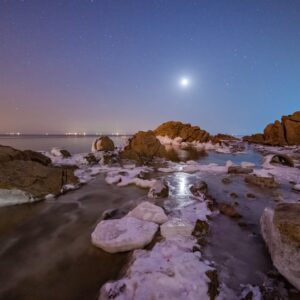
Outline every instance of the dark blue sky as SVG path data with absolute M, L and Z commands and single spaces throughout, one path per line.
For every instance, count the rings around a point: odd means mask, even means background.
M 31 133 L 80 131 L 93 132 L 134 132 L 139 129 L 150 129 L 167 120 L 180 120 L 195 124 L 213 133 L 222 132 L 241 134 L 261 131 L 267 123 L 300 109 L 300 1 L 249 1 L 239 0 L 233 1 L 145 0 L 57 1 L 53 0 L 7 1 L 1 0 L 0 8 L 0 132 L 17 131 Z M 190 78 L 190 85 L 184 89 L 177 84 L 182 75 Z

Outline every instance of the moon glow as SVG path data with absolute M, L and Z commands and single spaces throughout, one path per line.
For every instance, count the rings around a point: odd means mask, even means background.
M 182 77 L 179 82 L 180 86 L 185 88 L 186 87 L 190 84 L 189 79 L 185 77 Z

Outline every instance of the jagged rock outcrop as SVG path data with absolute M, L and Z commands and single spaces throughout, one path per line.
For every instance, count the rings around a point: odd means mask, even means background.
M 74 167 L 57 167 L 52 165 L 49 158 L 40 153 L 28 150 L 22 151 L 6 146 L 0 146 L 0 190 L 13 191 L 19 190 L 27 193 L 32 198 L 41 199 L 50 194 L 57 195 L 61 193 L 64 185 L 70 184 L 74 185 L 78 183 L 78 179 L 74 174 Z
M 115 147 L 114 142 L 107 136 L 103 136 L 99 138 L 98 138 L 93 142 L 92 147 L 92 152 L 101 151 L 113 151 Z
M 300 254 L 299 250 L 300 246 L 300 221 L 299 217 L 300 211 L 300 203 L 283 203 L 277 205 L 274 210 L 270 208 L 266 208 L 261 218 L 261 229 L 262 235 L 268 247 L 273 263 L 280 273 L 291 283 L 298 289 L 300 289 Z
M 166 136 L 170 138 L 170 139 L 174 139 L 180 137 L 183 142 L 194 142 L 194 141 L 203 143 L 210 141 L 215 144 L 224 141 L 237 141 L 238 139 L 230 135 L 226 134 L 218 134 L 214 136 L 210 134 L 206 131 L 197 126 L 193 126 L 190 124 L 177 121 L 169 121 L 162 124 L 154 130 L 155 136 Z
M 166 152 L 165 148 L 156 137 L 153 131 L 140 131 L 134 135 L 130 140 L 129 138 L 129 144 L 126 146 L 120 156 L 125 159 L 130 159 L 138 161 L 145 161 L 153 159 L 155 157 L 166 157 Z
M 193 126 L 190 124 L 186 124 L 179 122 L 174 121 L 170 121 L 162 124 L 154 130 L 154 132 L 156 136 L 167 136 L 172 139 L 178 137 L 182 138 L 182 141 L 187 142 L 199 141 L 200 142 L 208 142 L 211 138 L 210 134 L 206 131 L 201 129 L 197 126 Z
M 281 118 L 281 122 L 277 120 L 275 122 L 268 125 L 266 127 L 263 134 L 257 134 L 250 136 L 245 136 L 242 140 L 249 142 L 276 146 L 295 145 L 300 145 L 300 111 L 299 111 L 292 114 L 293 115 L 284 116 Z

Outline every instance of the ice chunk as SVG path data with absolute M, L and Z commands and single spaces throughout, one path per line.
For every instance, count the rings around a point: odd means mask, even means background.
M 180 236 L 189 236 L 192 234 L 194 227 L 191 223 L 188 222 L 179 218 L 174 218 L 160 226 L 161 234 L 161 235 L 167 239 L 172 238 L 179 235 Z
M 166 222 L 168 219 L 162 208 L 149 202 L 144 201 L 140 204 L 127 214 L 129 215 L 127 216 L 134 217 L 141 220 L 153 222 L 158 224 L 162 224 Z
M 142 248 L 151 242 L 158 228 L 158 225 L 152 222 L 144 221 L 131 217 L 125 217 L 121 219 L 107 220 L 101 221 L 96 227 L 91 236 L 92 243 L 96 246 L 110 253 L 114 253 L 127 251 L 139 248 Z

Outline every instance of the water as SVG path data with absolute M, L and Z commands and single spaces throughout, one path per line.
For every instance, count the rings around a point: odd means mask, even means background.
M 77 153 L 83 153 L 90 152 L 93 141 L 98 137 L 96 136 L 64 136 L 60 135 L 54 136 L 42 136 L 38 135 L 26 136 L 0 136 L 0 145 L 5 145 L 13 147 L 17 149 L 24 150 L 29 149 L 37 151 L 50 151 L 53 147 L 57 147 L 61 149 L 65 149 L 71 152 L 72 154 Z M 124 145 L 130 136 L 109 136 L 114 142 L 116 146 Z

